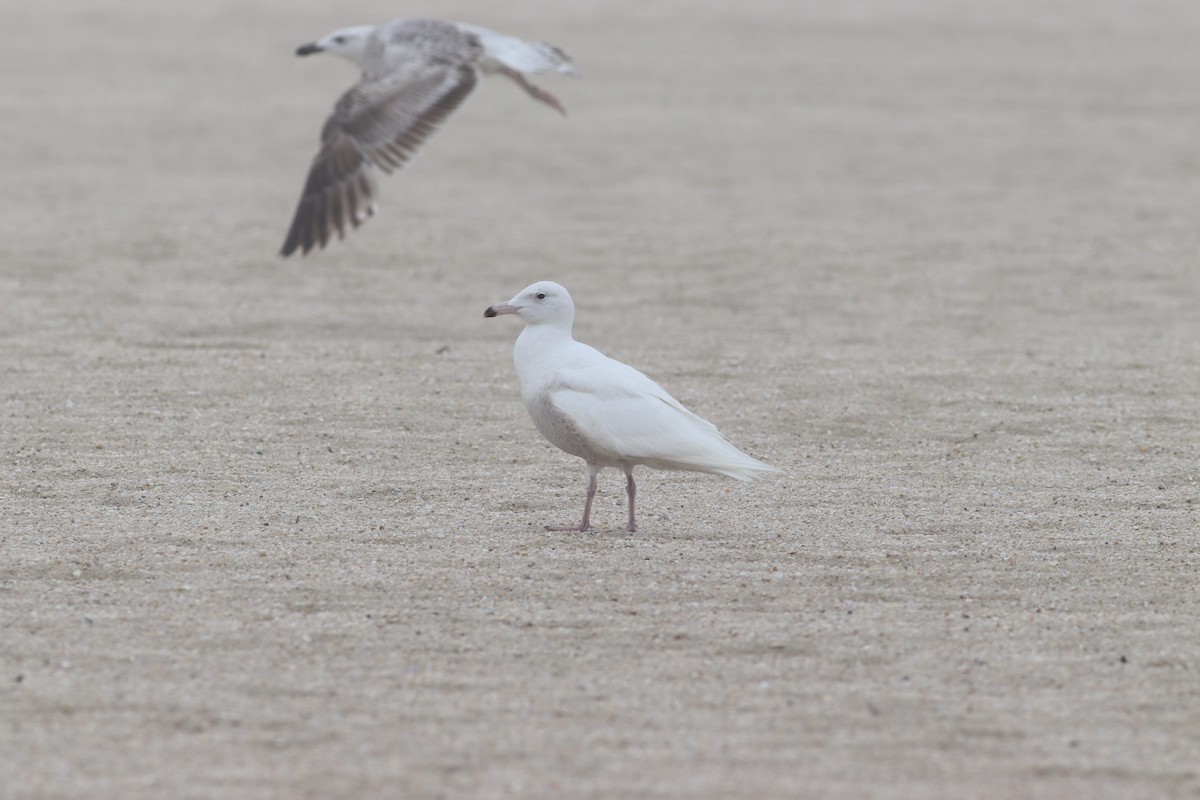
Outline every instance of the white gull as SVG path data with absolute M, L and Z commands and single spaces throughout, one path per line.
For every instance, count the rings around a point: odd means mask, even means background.
M 356 227 L 376 212 L 373 167 L 389 173 L 402 168 L 444 119 L 456 109 L 477 84 L 479 74 L 500 74 L 514 81 L 532 97 L 566 114 L 557 98 L 526 80 L 525 73 L 578 74 L 568 57 L 560 49 L 541 42 L 531 42 L 464 23 L 418 18 L 397 20 L 381 25 L 343 28 L 296 49 L 300 56 L 326 51 L 350 60 L 362 70 L 362 79 L 342 95 L 321 131 L 319 151 L 314 159 L 280 255 L 287 257 L 298 249 L 304 254 L 325 246 L 335 232 L 342 239 L 348 227 Z
M 685 470 L 719 474 L 745 481 L 776 469 L 739 451 L 712 424 L 688 410 L 657 383 L 639 371 L 573 339 L 574 304 L 567 290 L 557 283 L 544 281 L 532 284 L 510 300 L 487 308 L 484 317 L 514 314 L 526 323 L 514 346 L 514 361 L 523 399 L 537 429 L 555 446 L 586 461 L 589 479 L 582 522 L 575 526 L 547 526 L 547 530 L 588 531 L 599 471 L 606 467 L 622 468 L 627 477 L 628 531 L 636 531 L 634 466 L 643 465 L 658 469 Z

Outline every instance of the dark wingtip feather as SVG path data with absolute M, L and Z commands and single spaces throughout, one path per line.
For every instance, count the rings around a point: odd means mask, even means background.
M 296 229 L 294 224 L 289 230 L 281 249 L 278 254 L 283 258 L 288 258 L 295 252 L 298 246 L 298 238 Z

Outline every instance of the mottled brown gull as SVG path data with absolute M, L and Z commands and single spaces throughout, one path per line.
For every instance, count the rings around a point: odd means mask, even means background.
M 776 469 L 739 451 L 712 424 L 688 410 L 657 383 L 639 371 L 573 339 L 574 304 L 566 289 L 556 283 L 544 281 L 529 286 L 507 302 L 494 305 L 485 310 L 485 318 L 513 313 L 526 323 L 514 346 L 514 361 L 523 399 L 537 429 L 555 446 L 587 462 L 588 486 L 582 522 L 575 526 L 547 526 L 547 530 L 588 531 L 599 471 L 606 467 L 622 468 L 627 477 L 628 531 L 636 531 L 634 466 L 643 465 L 657 469 L 698 471 L 723 475 L 745 481 Z
M 356 227 L 376 212 L 373 168 L 389 174 L 406 166 L 421 145 L 473 90 L 480 74 L 499 74 L 511 79 L 535 99 L 565 114 L 562 104 L 554 96 L 529 82 L 525 74 L 552 72 L 569 75 L 578 74 L 568 57 L 560 49 L 541 42 L 530 42 L 471 25 L 430 19 L 399 19 L 383 25 L 342 28 L 297 49 L 297 56 L 328 52 L 350 60 L 362 70 L 361 79 L 340 98 L 322 130 L 319 150 L 312 163 L 300 199 L 280 255 L 324 247 L 335 233 L 341 239 L 349 227 Z

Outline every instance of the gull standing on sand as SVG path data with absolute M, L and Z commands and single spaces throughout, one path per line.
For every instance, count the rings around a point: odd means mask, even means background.
M 296 49 L 300 57 L 326 51 L 350 60 L 362 70 L 361 80 L 341 96 L 321 133 L 320 149 L 314 159 L 281 253 L 285 258 L 298 249 L 305 255 L 314 247 L 323 248 L 335 232 L 342 239 L 348 226 L 356 227 L 376 212 L 372 166 L 389 174 L 405 166 L 425 139 L 456 109 L 476 85 L 480 74 L 498 73 L 514 81 L 533 98 L 565 114 L 557 98 L 529 82 L 524 74 L 552 72 L 574 76 L 578 73 L 568 57 L 558 48 L 542 42 L 530 42 L 468 24 L 416 18 L 396 20 L 380 26 L 360 26 L 341 29 Z
M 657 469 L 685 470 L 719 474 L 745 481 L 753 480 L 756 473 L 778 470 L 739 451 L 712 424 L 688 410 L 654 381 L 635 369 L 573 339 L 574 304 L 566 289 L 557 283 L 544 281 L 532 284 L 510 300 L 487 308 L 484 317 L 514 314 L 526 323 L 514 346 L 514 361 L 523 399 L 537 429 L 555 446 L 586 461 L 589 478 L 582 522 L 576 526 L 546 526 L 549 531 L 588 531 L 599 471 L 606 467 L 621 468 L 627 476 L 628 531 L 636 531 L 634 466 L 644 465 Z

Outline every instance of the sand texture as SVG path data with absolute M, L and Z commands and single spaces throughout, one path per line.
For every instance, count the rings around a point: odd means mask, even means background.
M 3 798 L 1195 798 L 1200 788 L 1200 3 L 1108 0 L 855 2 L 660 0 L 236 3 L 23 2 L 5 12 L 0 279 L 0 789 Z M 305 259 L 276 258 L 325 116 L 356 73 L 336 58 L 294 58 L 294 48 L 337 27 L 408 14 L 460 19 L 563 46 L 584 78 L 541 78 L 571 112 L 564 120 L 499 77 L 487 80 L 404 173 L 381 181 L 381 214 L 344 241 Z M 590 534 L 545 533 L 543 525 L 578 521 L 584 494 L 584 466 L 540 439 L 522 407 L 510 356 L 520 322 L 481 313 L 543 277 L 564 283 L 577 300 L 577 337 L 648 373 L 747 452 L 783 470 L 752 484 L 682 473 L 639 472 L 640 531 L 625 533 L 623 477 L 604 472 Z

